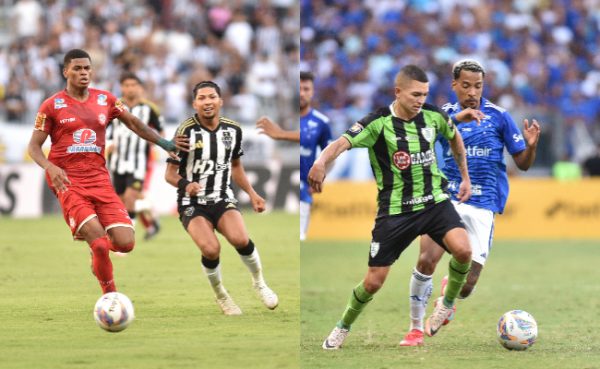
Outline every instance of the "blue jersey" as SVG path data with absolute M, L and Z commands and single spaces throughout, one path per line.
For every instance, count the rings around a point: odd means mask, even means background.
M 307 115 L 300 117 L 300 173 L 301 179 L 300 200 L 306 202 L 312 203 L 312 198 L 308 190 L 307 177 L 310 169 L 315 161 L 318 147 L 322 150 L 328 145 L 331 139 L 331 130 L 329 124 L 329 119 L 323 114 L 315 109 L 311 109 Z
M 497 213 L 503 212 L 508 196 L 509 189 L 503 153 L 504 146 L 511 155 L 517 154 L 527 148 L 519 128 L 506 110 L 482 98 L 480 109 L 485 115 L 478 126 L 476 121 L 464 123 L 459 123 L 457 127 L 463 139 L 467 155 L 468 168 L 471 181 L 472 195 L 467 203 L 480 208 L 485 208 Z M 460 172 L 453 158 L 448 142 L 442 138 L 440 142 L 443 149 L 443 158 L 445 165 L 442 170 L 449 180 L 448 188 L 455 200 L 461 180 Z M 462 110 L 459 103 L 443 105 L 443 109 L 451 116 Z

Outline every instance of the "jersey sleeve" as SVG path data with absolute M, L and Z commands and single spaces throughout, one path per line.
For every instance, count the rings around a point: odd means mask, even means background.
M 165 125 L 164 120 L 159 110 L 155 106 L 151 105 L 150 106 L 150 115 L 148 125 L 159 133 L 164 131 L 164 127 Z
M 519 129 L 514 121 L 508 112 L 504 112 L 503 115 L 503 140 L 508 152 L 512 155 L 516 154 L 526 149 L 526 145 L 523 137 Z
M 319 141 L 319 145 L 322 150 L 324 150 L 330 142 L 332 137 L 331 129 L 329 124 L 324 122 L 323 121 L 321 135 Z
M 372 113 L 353 124 L 342 136 L 348 140 L 353 147 L 372 147 L 375 143 L 382 129 L 382 125 L 376 123 L 381 115 Z
M 54 119 L 52 114 L 53 110 L 51 106 L 51 98 L 43 102 L 37 113 L 35 121 L 34 129 L 48 133 L 50 132 L 54 124 Z
M 242 129 L 239 127 L 237 127 L 238 132 L 237 133 L 238 137 L 235 143 L 232 154 L 232 159 L 239 159 L 244 153 L 242 146 Z
M 177 159 L 175 159 L 170 156 L 166 159 L 166 162 L 171 164 L 178 165 L 183 161 L 187 160 L 187 155 L 190 153 L 187 153 L 181 150 L 177 150 L 176 153 Z M 184 122 L 177 128 L 175 134 L 174 132 L 174 137 L 178 135 L 183 135 L 189 138 L 190 136 L 190 131 L 185 129 L 185 122 Z
M 438 132 L 447 140 L 452 140 L 456 133 L 456 128 L 452 120 L 446 112 L 442 110 L 439 110 L 440 116 L 437 120 L 436 119 Z
M 109 93 L 107 95 L 107 100 L 109 108 L 109 115 L 110 113 L 109 120 L 111 120 L 117 118 L 125 111 L 127 110 L 125 106 L 123 105 L 122 101 L 118 99 L 113 95 Z

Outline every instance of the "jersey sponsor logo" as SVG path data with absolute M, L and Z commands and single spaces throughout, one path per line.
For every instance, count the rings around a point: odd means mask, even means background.
M 418 152 L 410 154 L 406 152 L 402 151 L 398 151 L 393 154 L 392 159 L 395 165 L 398 169 L 403 170 L 407 169 L 411 164 L 418 165 L 429 166 L 435 162 L 435 155 L 434 150 L 430 149 L 424 152 Z
M 64 100 L 64 98 L 55 98 L 54 101 L 54 109 L 58 110 L 59 109 L 67 107 L 67 105 Z
M 481 196 L 483 192 L 482 186 L 478 184 L 472 184 L 471 187 L 471 195 L 474 196 Z M 448 189 L 452 192 L 458 192 L 459 188 L 459 183 L 456 181 L 449 181 L 448 184 Z
M 38 112 L 36 116 L 34 129 L 35 128 L 37 130 L 43 130 L 45 125 L 46 117 L 47 117 L 45 113 L 39 112 Z
M 370 249 L 370 254 L 373 259 L 377 254 L 380 248 L 380 243 L 378 242 L 371 242 Z
M 430 127 L 420 129 L 423 136 L 428 142 L 432 142 L 435 136 L 435 129 Z
M 72 145 L 67 148 L 67 153 L 79 153 L 92 152 L 99 153 L 101 152 L 101 148 L 94 144 L 96 141 L 96 135 L 95 131 L 87 128 L 82 128 L 73 133 L 73 140 L 76 145 Z
M 72 117 L 68 117 L 70 118 L 65 118 L 60 120 L 59 122 L 60 124 L 71 123 L 76 121 L 76 118 Z
M 103 94 L 99 94 L 97 97 L 97 104 L 101 106 L 106 106 L 107 104 L 107 95 Z
M 513 139 L 515 143 L 517 143 L 522 140 L 523 140 L 523 136 L 520 134 L 515 133 L 514 135 L 513 133 Z
M 100 124 L 100 125 L 104 126 L 106 123 L 106 121 L 107 119 L 105 114 L 99 114 L 98 116 L 98 120 Z
M 484 148 L 476 145 L 474 146 L 467 146 L 466 149 L 468 158 L 469 157 L 486 157 L 490 156 L 492 149 L 490 148 Z
M 411 199 L 407 201 L 403 201 L 402 204 L 403 205 L 416 205 L 424 203 L 426 203 L 433 200 L 434 198 L 435 197 L 431 194 L 428 194 L 430 195 L 420 197 L 416 197 Z
M 360 123 L 356 122 L 350 127 L 349 132 L 350 132 L 356 135 L 357 134 L 361 132 L 364 128 Z
M 196 142 L 194 146 L 194 149 L 202 149 L 204 147 L 203 143 L 204 142 L 200 140 Z
M 227 150 L 230 150 L 232 146 L 232 141 L 233 139 L 231 135 L 231 132 L 227 131 L 223 131 L 223 134 L 221 140 Z
M 306 148 L 308 147 L 301 146 L 300 149 L 300 156 L 306 157 L 310 157 L 313 153 L 313 150 L 310 148 Z
M 392 159 L 394 164 L 398 169 L 403 170 L 407 169 L 410 165 L 411 163 L 411 159 L 410 155 L 406 152 L 402 151 L 398 151 L 393 154 Z

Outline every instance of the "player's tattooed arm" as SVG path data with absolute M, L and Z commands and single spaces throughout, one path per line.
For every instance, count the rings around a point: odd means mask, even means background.
M 462 180 L 459 187 L 459 191 L 456 196 L 460 202 L 465 202 L 470 198 L 471 194 L 471 185 L 469 176 L 466 156 L 466 152 L 462 138 L 457 129 L 455 135 L 449 142 L 453 155 L 455 161 L 460 171 Z

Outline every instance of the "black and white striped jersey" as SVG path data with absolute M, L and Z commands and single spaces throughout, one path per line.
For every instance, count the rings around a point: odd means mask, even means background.
M 191 197 L 186 192 L 178 191 L 178 206 L 186 206 L 191 204 L 210 205 L 222 201 L 237 203 L 231 185 L 231 176 L 232 160 L 240 158 L 243 154 L 242 145 L 242 129 L 238 123 L 223 117 L 219 117 L 219 125 L 212 131 L 202 125 L 195 114 L 182 123 L 175 134 L 189 136 L 190 152 L 178 151 L 179 161 L 169 158 L 167 162 L 178 165 L 178 172 L 184 179 L 201 184 L 202 190 L 197 196 Z
M 107 133 L 107 140 L 112 140 L 114 148 L 108 160 L 108 169 L 114 174 L 130 174 L 136 179 L 144 181 L 149 163 L 150 149 L 149 142 L 143 139 L 137 135 L 118 119 L 114 119 L 110 124 Z M 159 133 L 163 131 L 164 127 L 164 123 L 163 119 L 155 105 L 148 101 L 142 100 L 139 104 L 131 108 L 124 104 L 132 114 L 138 118 L 145 124 L 154 129 Z

